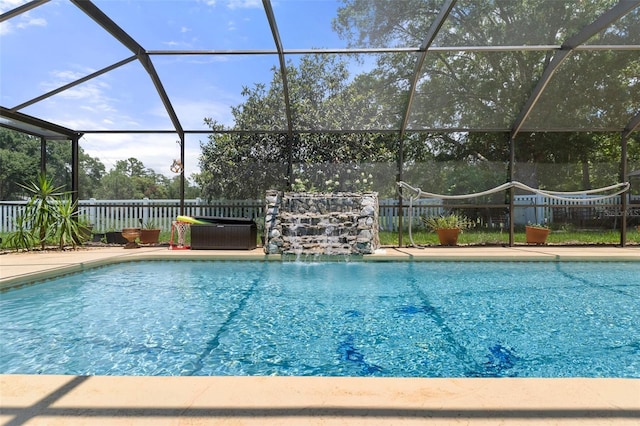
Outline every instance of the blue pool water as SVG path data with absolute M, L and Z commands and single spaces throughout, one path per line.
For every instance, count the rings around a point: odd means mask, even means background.
M 640 263 L 385 263 L 205 262 L 180 261 L 127 263 L 109 266 L 0 293 L 0 373 L 99 375 L 280 375 L 436 377 L 640 377 Z

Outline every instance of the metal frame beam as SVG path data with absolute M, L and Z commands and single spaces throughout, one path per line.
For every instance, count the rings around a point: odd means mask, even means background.
M 7 12 L 0 15 L 0 23 L 5 21 L 21 14 L 37 7 L 50 1 L 51 0 L 34 0 L 17 7 Z
M 283 94 L 284 98 L 287 124 L 287 131 L 290 138 L 293 133 L 293 128 L 290 99 L 288 85 L 286 62 L 282 43 L 277 26 L 276 20 L 270 0 L 263 0 L 263 5 L 274 40 L 276 46 L 283 86 Z
M 31 127 L 41 128 L 44 131 L 40 132 L 33 130 L 23 129 L 0 122 L 0 126 L 40 137 L 46 137 L 47 140 L 70 140 L 76 137 L 82 137 L 83 133 L 63 127 L 53 123 L 42 120 L 38 118 L 8 109 L 0 106 L 0 117 L 4 117 L 11 120 L 19 123 L 23 123 Z M 49 133 L 54 133 L 58 135 L 52 135 Z
M 137 57 L 134 55 L 95 72 L 58 88 L 23 103 L 12 108 L 12 110 L 16 111 L 20 110 L 54 95 L 90 80 L 128 63 L 134 61 Z
M 428 49 L 430 48 L 435 38 L 455 5 L 456 0 L 447 0 L 429 29 L 420 47 L 419 51 L 421 52 L 416 61 L 410 86 L 403 116 L 400 128 L 398 146 L 398 170 L 397 181 L 403 181 L 404 145 L 404 139 L 409 117 L 413 102 L 422 67 L 426 58 Z M 399 208 L 399 230 L 398 245 L 402 247 L 403 211 L 403 198 L 401 193 L 398 194 Z
M 329 48 L 307 49 L 287 49 L 283 48 L 282 53 L 286 55 L 324 54 L 371 54 L 394 53 L 421 53 L 422 49 L 418 47 L 385 47 L 383 48 Z M 511 52 L 534 51 L 551 51 L 563 49 L 561 45 L 513 45 L 511 46 L 430 46 L 428 50 L 432 52 L 445 53 L 468 52 Z M 178 56 L 199 55 L 203 56 L 214 55 L 276 55 L 281 53 L 277 50 L 148 50 L 147 54 L 151 56 Z M 573 50 L 580 51 L 599 51 L 603 50 L 610 51 L 633 51 L 640 50 L 640 45 L 591 45 L 587 46 L 578 46 Z
M 427 56 L 427 52 L 448 16 L 455 5 L 457 0 L 447 0 L 441 9 L 438 15 L 432 24 L 419 50 L 421 52 L 416 62 L 410 87 L 407 101 L 400 130 L 400 138 L 404 138 L 404 133 L 408 123 L 409 116 L 413 102 L 422 67 Z
M 555 73 L 572 51 L 598 33 L 619 19 L 633 9 L 640 5 L 640 0 L 621 0 L 621 1 L 590 24 L 584 27 L 581 31 L 565 40 L 560 49 L 554 56 L 543 72 L 541 77 L 526 103 L 518 116 L 514 121 L 511 132 L 514 138 L 519 132 Z
M 628 138 L 632 132 L 636 131 L 640 129 L 640 110 L 629 122 L 625 127 L 623 130 L 622 135 L 623 138 Z
M 278 56 L 283 87 L 283 94 L 285 106 L 285 110 L 287 125 L 287 147 L 288 151 L 287 166 L 287 170 L 288 180 L 287 185 L 290 189 L 293 181 L 293 130 L 293 124 L 287 76 L 286 62 L 284 54 L 284 50 L 277 25 L 275 15 L 270 0 L 263 0 L 263 5 L 276 47 Z
M 174 126 L 177 133 L 183 138 L 184 134 L 184 130 L 179 120 L 160 78 L 157 73 L 149 56 L 143 47 L 139 44 L 125 31 L 112 20 L 89 0 L 72 0 L 70 1 L 91 18 L 123 45 L 132 51 L 149 75 L 157 91 Z

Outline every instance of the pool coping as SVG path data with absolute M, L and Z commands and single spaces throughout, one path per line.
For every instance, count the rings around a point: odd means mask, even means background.
M 0 423 L 41 425 L 48 424 L 213 424 L 424 424 L 426 418 L 440 425 L 467 424 L 638 424 L 640 417 L 640 379 L 561 378 L 557 379 L 516 378 L 482 379 L 450 378 L 430 379 L 314 377 L 141 377 L 24 375 L 0 375 Z M 8 254 L 0 255 L 0 288 L 27 284 L 34 281 L 118 262 L 152 260 L 255 260 L 280 261 L 280 256 L 267 256 L 259 249 L 251 251 L 173 251 L 161 246 L 124 251 L 120 246 L 63 252 Z M 363 257 L 362 261 L 609 261 L 640 261 L 640 247 L 582 247 L 524 246 L 520 247 L 385 248 L 373 255 Z
M 386 425 L 424 424 L 427 419 L 439 425 L 468 424 L 544 424 L 617 425 L 636 424 L 640 416 L 640 380 L 626 379 L 447 379 L 415 379 L 320 377 L 142 377 L 0 375 L 0 421 L 7 425 L 39 425 L 62 424 L 68 425 L 131 424 L 176 425 L 223 424 L 264 425 L 301 424 L 342 425 L 347 424 Z

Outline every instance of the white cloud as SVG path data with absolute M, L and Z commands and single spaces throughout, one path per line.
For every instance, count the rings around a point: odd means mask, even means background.
M 0 35 L 5 35 L 13 32 L 17 29 L 24 29 L 36 26 L 42 27 L 47 25 L 47 21 L 43 18 L 37 17 L 32 17 L 31 11 L 27 11 L 11 19 L 0 24 Z M 0 0 L 0 13 L 5 13 L 14 9 L 27 2 L 23 0 Z
M 107 171 L 113 168 L 117 161 L 125 160 L 132 157 L 141 161 L 144 166 L 168 177 L 175 177 L 174 173 L 169 170 L 174 159 L 180 159 L 180 146 L 176 141 L 178 136 L 165 134 L 87 134 L 80 139 L 81 148 L 89 155 L 98 158 L 105 166 Z M 195 139 L 189 138 L 185 146 L 185 175 L 189 176 L 194 173 L 198 173 L 198 157 L 200 153 L 200 147 Z
M 25 16 L 24 19 L 19 22 L 16 26 L 17 28 L 24 29 L 33 26 L 39 26 L 43 27 L 47 25 L 47 21 L 43 18 L 29 18 Z
M 174 106 L 182 121 L 182 125 L 186 128 L 195 129 L 208 129 L 204 124 L 204 118 L 209 117 L 214 119 L 218 122 L 230 126 L 233 122 L 233 118 L 229 106 L 226 102 L 204 101 L 195 101 L 184 99 L 175 99 Z
M 229 0 L 226 6 L 230 9 L 239 9 L 258 8 L 262 7 L 261 1 L 259 0 Z
M 25 0 L 0 0 L 0 14 L 2 14 L 14 9 L 28 2 Z

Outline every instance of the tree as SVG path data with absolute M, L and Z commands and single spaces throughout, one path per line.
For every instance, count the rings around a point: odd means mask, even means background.
M 152 170 L 145 167 L 141 161 L 132 157 L 126 160 L 118 160 L 113 168 L 102 178 L 101 185 L 97 193 L 97 198 L 108 199 L 140 199 L 144 198 L 157 199 L 164 199 L 168 197 L 170 183 L 169 178 L 161 174 L 156 173 Z
M 21 183 L 37 181 L 40 168 L 40 139 L 35 137 L 2 128 L 0 128 L 0 200 L 19 200 L 29 196 L 20 185 Z M 52 179 L 54 185 L 63 187 L 67 190 L 71 190 L 71 141 L 46 141 L 46 166 L 47 176 Z M 96 190 L 104 173 L 105 168 L 98 158 L 89 157 L 80 146 L 79 153 L 79 181 L 80 189 L 79 198 L 89 198 Z
M 544 69 L 555 53 L 551 50 L 506 52 L 478 51 L 429 52 L 420 73 L 413 105 L 409 115 L 409 128 L 449 127 L 468 128 L 508 128 L 524 105 Z M 562 73 L 556 74 L 528 118 L 529 125 L 552 129 L 605 127 L 632 117 L 637 110 L 638 96 L 637 77 L 640 67 L 637 55 L 604 50 L 587 54 L 575 52 L 563 64 Z M 613 0 L 583 3 L 577 9 L 573 3 L 523 0 L 518 2 L 459 2 L 452 10 L 434 43 L 438 46 L 505 46 L 523 44 L 559 45 L 617 3 Z M 594 181 L 603 182 L 601 175 L 615 175 L 617 167 L 609 167 L 610 173 L 604 173 L 595 166 L 602 157 L 599 153 L 613 151 L 620 138 L 612 137 L 604 139 L 596 133 L 536 133 L 520 133 L 516 141 L 516 172 L 532 185 L 572 189 L 592 186 Z M 382 1 L 344 0 L 333 27 L 353 47 L 420 46 L 443 3 L 435 0 Z M 460 132 L 423 141 L 433 152 L 434 160 L 462 162 L 471 167 L 487 164 L 481 158 L 506 163 L 509 159 L 508 137 L 502 134 L 473 134 Z M 414 57 L 402 53 L 378 55 L 375 74 L 386 86 L 400 90 L 408 86 L 415 64 Z M 636 8 L 610 30 L 599 33 L 590 40 L 590 44 L 634 44 L 639 41 L 640 11 Z M 415 148 L 419 138 L 410 138 L 405 156 L 409 174 L 427 157 L 412 157 L 426 152 Z M 557 173 L 539 173 L 544 164 Z M 386 101 L 400 107 L 395 96 Z M 460 181 L 455 179 L 458 191 Z
M 358 175 L 373 176 L 376 171 L 370 168 L 371 163 L 384 163 L 388 165 L 394 163 L 397 143 L 395 135 L 375 134 L 343 134 L 315 133 L 319 130 L 339 128 L 386 128 L 387 115 L 379 114 L 379 106 L 372 100 L 371 76 L 363 75 L 352 79 L 345 64 L 334 55 L 308 55 L 301 58 L 297 67 L 289 61 L 287 68 L 292 116 L 296 128 L 309 129 L 309 133 L 296 133 L 291 141 L 287 140 L 281 75 L 276 68 L 272 69 L 273 77 L 269 87 L 262 84 L 244 88 L 242 94 L 246 99 L 244 103 L 232 109 L 235 120 L 234 129 L 279 131 L 283 133 L 243 134 L 222 133 L 225 127 L 208 118 L 205 120 L 212 130 L 222 132 L 211 135 L 208 142 L 201 144 L 200 168 L 202 172 L 196 179 L 206 198 L 261 198 L 267 188 L 286 189 L 295 182 L 290 182 L 287 167 L 289 159 L 289 143 L 292 147 L 291 157 L 294 179 L 298 182 L 305 182 L 304 189 L 330 190 L 354 190 L 358 179 L 351 174 L 357 170 Z M 388 168 L 379 175 L 390 184 Z
M 0 128 L 0 199 L 9 201 L 22 199 L 28 196 L 20 183 L 36 180 L 39 169 L 40 144 L 38 139 L 24 134 Z

